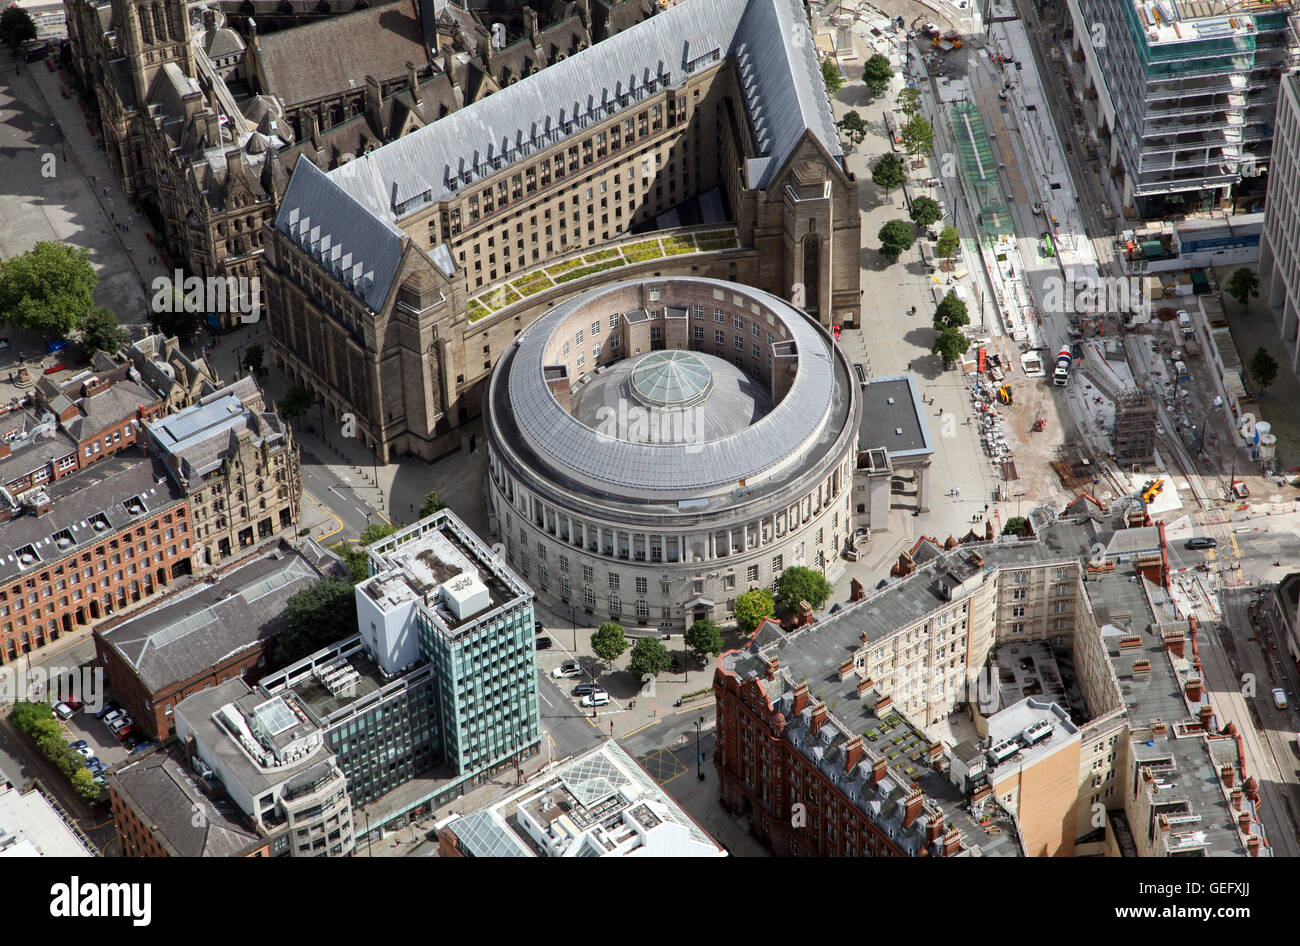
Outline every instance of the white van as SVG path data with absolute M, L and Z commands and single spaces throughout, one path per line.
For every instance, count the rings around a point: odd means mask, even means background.
M 1185 337 L 1189 337 L 1194 334 L 1190 314 L 1185 310 L 1178 310 L 1177 315 L 1177 320 L 1181 334 Z

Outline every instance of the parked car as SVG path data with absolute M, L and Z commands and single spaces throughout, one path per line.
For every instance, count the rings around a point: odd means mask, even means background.
M 77 740 L 71 743 L 70 742 L 70 747 L 79 751 L 86 748 L 88 744 L 86 740 Z
M 534 625 L 535 635 L 541 635 L 545 631 L 542 622 L 535 620 Z
M 110 721 L 108 725 L 111 731 L 120 736 L 121 732 L 125 729 L 133 725 L 134 721 L 130 716 L 124 713 L 124 714 Z
M 1272 695 L 1275 705 L 1278 709 L 1283 710 L 1287 708 L 1288 704 L 1287 696 L 1285 690 L 1281 688 L 1273 688 Z
M 122 718 L 127 718 L 128 714 L 124 710 L 119 707 L 115 707 L 114 709 L 102 717 L 104 722 L 111 727 L 113 723 Z
M 84 758 L 89 759 L 93 757 L 93 750 L 87 746 L 84 742 L 79 746 L 75 744 L 71 746 L 74 750 L 81 754 Z
M 107 787 L 108 784 L 106 779 L 101 775 L 98 774 L 94 776 L 93 782 L 102 789 Z
M 86 757 L 84 763 L 87 768 L 103 767 L 101 761 L 96 757 L 92 755 Z
M 54 713 L 61 719 L 65 720 L 69 719 L 73 716 L 75 711 L 66 702 L 58 702 L 53 707 Z
M 94 714 L 97 719 L 105 720 L 110 715 L 120 710 L 119 704 L 115 701 L 111 700 L 106 700 L 99 711 Z
M 84 702 L 71 698 L 63 701 L 75 711 L 80 711 L 84 705 Z
M 552 671 L 552 676 L 556 678 L 567 678 L 581 676 L 582 670 L 579 664 L 575 662 L 566 662 Z
M 10 345 L 8 338 L 0 338 L 0 351 L 5 351 L 9 349 Z
M 610 700 L 609 694 L 603 691 L 599 691 L 583 697 L 580 702 L 581 706 L 591 708 L 589 707 L 601 706 L 609 704 Z
M 130 750 L 133 753 L 138 753 L 146 751 L 156 745 L 156 742 L 151 740 L 138 741 Z
M 1185 544 L 1185 548 L 1189 550 L 1200 550 L 1217 548 L 1217 540 L 1212 537 L 1201 536 L 1189 539 Z
M 589 682 L 583 682 L 574 687 L 572 692 L 574 696 L 585 696 L 599 692 L 601 693 L 606 692 L 597 684 Z
M 536 649 L 539 650 L 549 649 L 553 643 L 552 639 L 548 637 L 543 636 L 535 638 L 536 645 Z

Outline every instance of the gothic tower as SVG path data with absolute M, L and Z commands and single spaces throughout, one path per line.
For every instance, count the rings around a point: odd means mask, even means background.
M 123 52 L 128 60 L 138 102 L 145 103 L 155 75 L 168 62 L 176 62 L 187 76 L 194 77 L 194 69 L 191 30 L 185 0 L 112 0 L 114 19 L 123 33 L 121 39 Z

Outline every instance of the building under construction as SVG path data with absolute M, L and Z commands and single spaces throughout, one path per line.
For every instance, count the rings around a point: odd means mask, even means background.
M 1133 391 L 1120 395 L 1116 403 L 1113 442 L 1114 458 L 1117 465 L 1134 471 L 1153 464 L 1156 423 L 1156 404 L 1151 396 Z

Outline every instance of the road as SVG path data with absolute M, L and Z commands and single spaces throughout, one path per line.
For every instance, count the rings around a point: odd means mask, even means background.
M 305 504 L 313 499 L 332 513 L 338 520 L 336 537 L 333 533 L 327 537 L 330 542 L 358 536 L 372 522 L 388 521 L 386 517 L 371 506 L 356 488 L 300 445 L 301 469 Z

